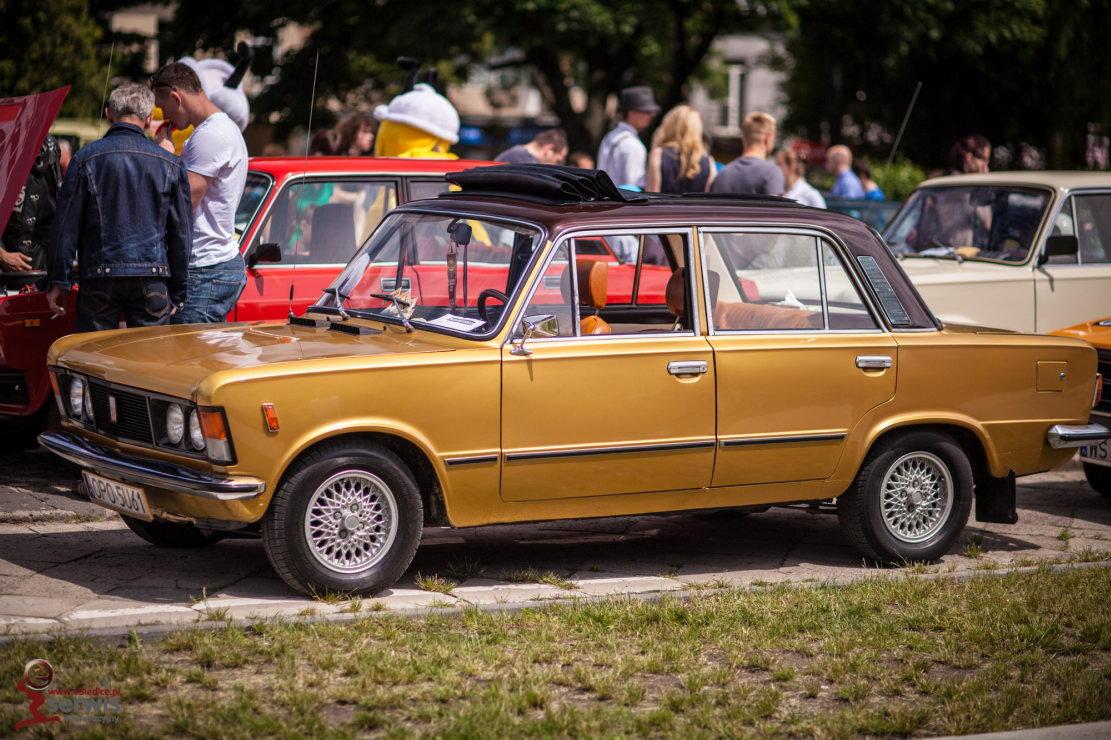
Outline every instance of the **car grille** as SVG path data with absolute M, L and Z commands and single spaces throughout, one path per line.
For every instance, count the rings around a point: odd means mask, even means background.
M 1102 374 L 1104 385 L 1103 397 L 1100 403 L 1096 406 L 1095 410 L 1106 413 L 1111 413 L 1111 350 L 1105 350 L 1101 349 L 1097 350 L 1098 358 L 1098 366 L 1097 371 Z
M 6 370 L 0 372 L 0 404 L 19 406 L 26 406 L 29 402 L 28 388 L 25 375 L 18 371 Z
M 146 396 L 111 388 L 92 382 L 90 388 L 96 430 L 109 436 L 123 440 L 129 440 L 149 444 L 153 443 L 149 409 Z M 115 398 L 116 410 L 116 423 L 111 422 L 109 397 Z

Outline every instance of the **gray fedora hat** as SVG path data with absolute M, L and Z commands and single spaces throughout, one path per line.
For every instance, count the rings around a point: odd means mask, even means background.
M 621 90 L 619 97 L 619 109 L 623 111 L 639 111 L 655 113 L 659 111 L 660 107 L 655 101 L 652 89 L 647 86 L 632 86 Z

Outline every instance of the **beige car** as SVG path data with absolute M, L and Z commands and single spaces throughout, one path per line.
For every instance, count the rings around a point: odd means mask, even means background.
M 951 176 L 929 180 L 916 189 L 882 234 L 934 314 L 945 322 L 964 323 L 1028 332 L 1051 332 L 1097 316 L 1111 315 L 1111 173 L 1083 172 L 1004 172 Z

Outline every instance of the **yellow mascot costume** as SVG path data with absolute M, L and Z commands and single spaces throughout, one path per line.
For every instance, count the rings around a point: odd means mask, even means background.
M 397 96 L 387 105 L 379 105 L 374 114 L 380 125 L 375 141 L 375 155 L 382 156 L 437 159 L 458 159 L 449 151 L 450 146 L 458 142 L 460 121 L 457 111 L 447 99 L 426 83 L 419 83 L 414 85 L 412 90 Z

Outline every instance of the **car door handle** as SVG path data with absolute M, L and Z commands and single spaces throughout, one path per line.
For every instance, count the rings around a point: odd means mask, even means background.
M 667 369 L 668 373 L 674 376 L 699 375 L 704 374 L 708 372 L 708 363 L 705 361 L 672 361 L 667 364 Z
M 892 359 L 890 356 L 876 355 L 860 355 L 855 358 L 855 365 L 861 369 L 885 369 L 892 367 Z

